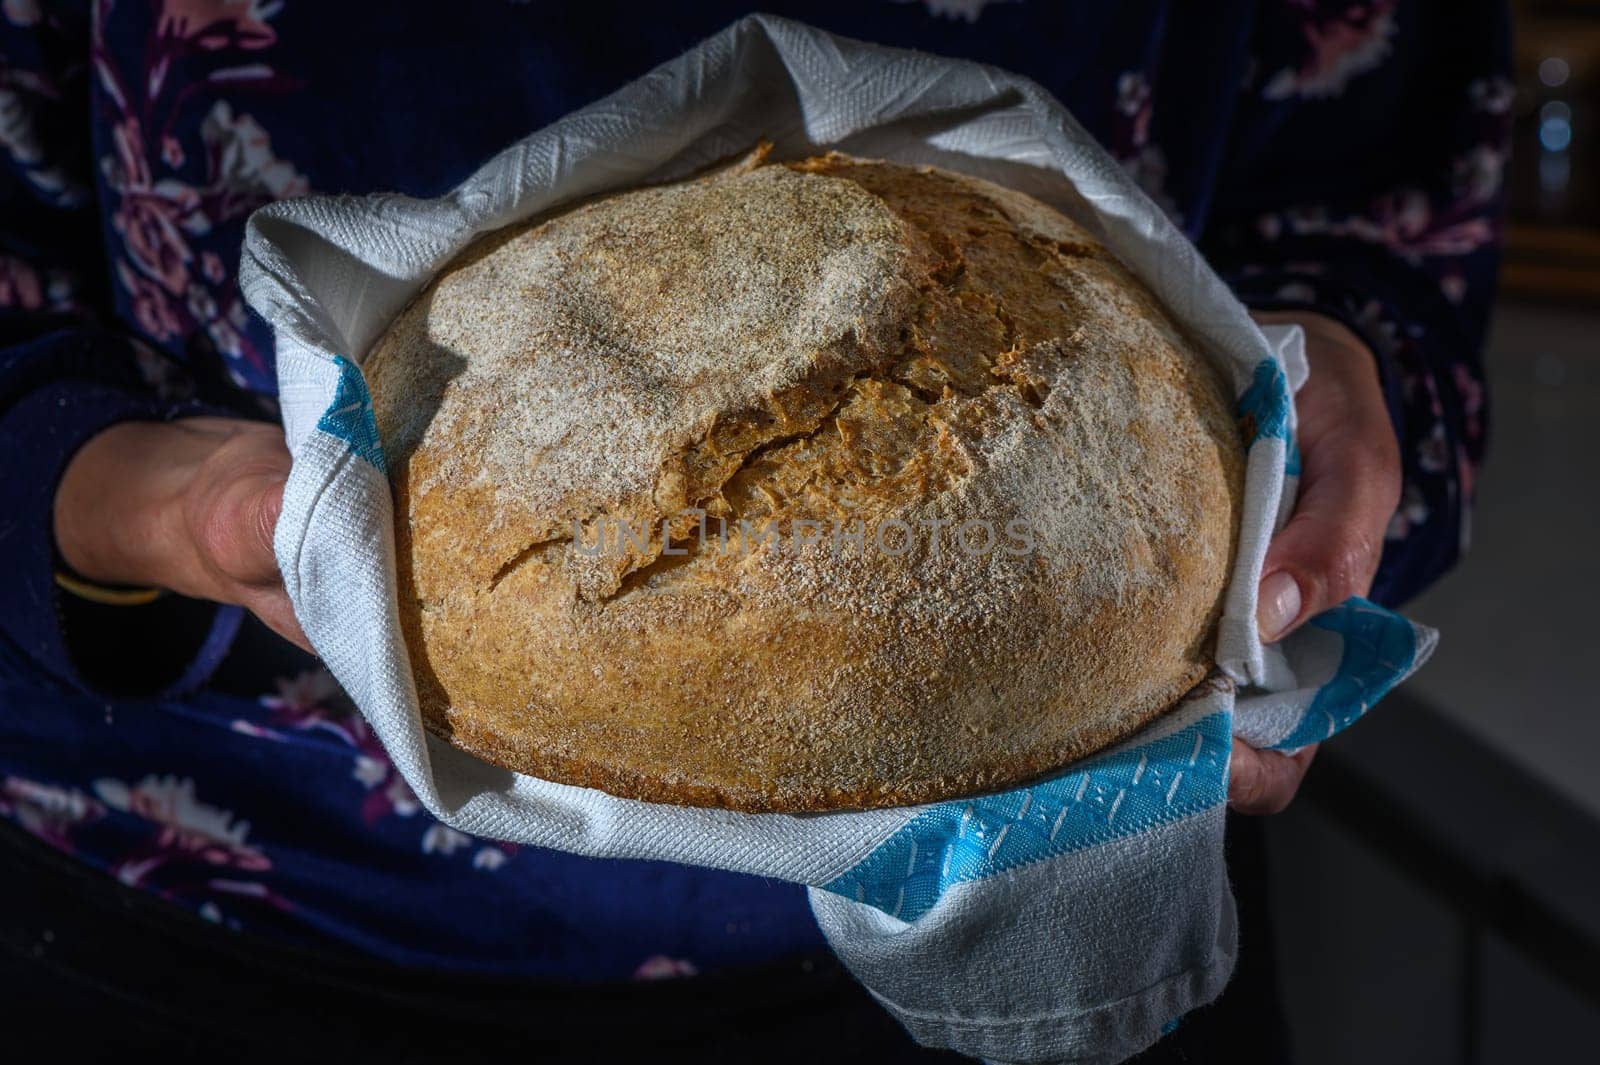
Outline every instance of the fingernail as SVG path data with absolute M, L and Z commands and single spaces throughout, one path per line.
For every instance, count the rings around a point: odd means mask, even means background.
M 1267 643 L 1277 639 L 1299 615 L 1302 604 L 1301 592 L 1295 579 L 1286 571 L 1278 571 L 1264 579 L 1259 589 L 1257 619 L 1261 638 Z

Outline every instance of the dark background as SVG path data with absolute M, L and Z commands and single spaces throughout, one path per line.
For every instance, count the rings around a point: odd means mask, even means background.
M 1517 2 L 1517 94 L 1506 264 L 1487 355 L 1493 409 L 1489 456 L 1480 480 L 1471 549 L 1462 565 L 1406 611 L 1444 633 L 1438 653 L 1413 681 L 1358 727 L 1325 747 L 1296 805 L 1267 825 L 1278 960 L 1296 1059 L 1306 1065 L 1326 1063 L 1523 1063 L 1597 1060 L 1600 1000 L 1600 703 L 1593 677 L 1600 655 L 1595 618 L 1600 541 L 1600 309 L 1600 1 Z

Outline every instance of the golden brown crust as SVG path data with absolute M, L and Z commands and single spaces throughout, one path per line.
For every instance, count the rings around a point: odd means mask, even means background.
M 365 366 L 395 486 L 401 617 L 428 729 L 505 768 L 644 800 L 758 811 L 807 811 L 919 803 L 1019 784 L 1120 739 L 1169 707 L 1206 673 L 1238 523 L 1244 459 L 1226 385 L 1141 285 L 1079 227 L 1027 197 L 962 175 L 831 155 L 778 166 L 754 160 L 700 180 L 617 195 L 487 238 L 441 274 L 377 344 Z M 950 530 L 968 521 L 1027 523 L 1033 550 L 962 550 Z M 903 520 L 914 534 L 861 545 L 828 534 L 859 521 L 869 531 Z M 608 520 L 650 530 L 591 557 Z M 779 546 L 740 534 L 770 521 L 784 539 Z M 712 535 L 702 538 L 685 506 L 705 511 Z M 795 548 L 794 534 L 818 529 L 822 541 Z

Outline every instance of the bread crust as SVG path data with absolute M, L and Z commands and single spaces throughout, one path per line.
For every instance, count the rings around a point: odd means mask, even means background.
M 921 803 L 1017 785 L 1119 740 L 1167 709 L 1207 673 L 1239 523 L 1244 457 L 1227 384 L 1138 281 L 1080 227 L 1029 197 L 968 176 L 836 154 L 776 165 L 760 154 L 702 179 L 618 194 L 486 237 L 449 265 L 398 318 L 364 363 L 395 492 L 400 615 L 427 729 L 491 763 L 537 776 L 655 802 L 791 813 Z M 1032 550 L 974 550 L 949 532 L 969 522 L 1026 527 Z M 591 555 L 610 521 L 650 532 Z M 778 529 L 780 544 L 740 536 L 741 522 Z M 859 520 L 866 544 L 831 536 Z M 873 537 L 896 521 L 914 535 Z

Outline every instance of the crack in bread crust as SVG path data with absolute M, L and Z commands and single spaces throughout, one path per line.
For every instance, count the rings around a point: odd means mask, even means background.
M 848 379 L 812 380 L 739 414 L 717 413 L 711 431 L 663 463 L 661 479 L 687 470 L 689 515 L 657 514 L 649 526 L 650 544 L 643 552 L 627 555 L 616 588 L 594 599 L 610 599 L 641 589 L 665 573 L 681 577 L 707 543 L 699 511 L 725 526 L 755 515 L 767 519 L 783 534 L 797 521 L 858 517 L 836 506 L 838 492 L 850 486 L 837 468 L 829 478 L 828 459 L 857 452 L 840 427 L 857 421 L 921 454 L 937 454 L 937 429 L 957 396 L 972 398 L 989 388 L 1011 386 L 1030 407 L 1040 408 L 1050 388 L 1044 376 L 1025 367 L 1018 328 L 999 293 L 980 291 L 966 275 L 965 256 L 941 226 L 908 207 L 892 185 L 871 188 L 932 250 L 934 258 L 907 318 L 910 322 L 962 313 L 991 317 L 1000 330 L 997 356 L 991 359 L 978 349 L 939 350 L 908 327 L 871 369 L 854 373 Z M 854 469 L 877 490 L 873 518 L 928 492 L 946 490 L 972 471 L 961 455 L 947 453 L 919 479 L 892 479 L 904 462 L 891 471 Z M 1023 234 L 1026 243 L 1044 262 L 1098 257 L 1092 245 Z M 836 154 L 791 165 L 796 171 L 831 176 L 862 172 L 847 158 Z M 538 541 L 497 572 L 491 591 L 512 567 L 576 538 L 567 536 Z M 581 522 L 584 543 L 595 543 L 605 532 L 593 515 Z M 806 446 L 832 429 L 841 429 L 842 445 L 833 449 Z M 775 492 L 780 482 L 805 484 L 805 494 Z M 818 414 L 819 400 L 832 403 Z M 668 548 L 685 554 L 662 554 Z
M 1078 226 L 1033 200 L 974 178 L 835 155 L 773 165 L 762 152 L 700 179 L 613 195 L 488 238 L 444 271 L 379 341 L 366 367 L 395 490 L 401 617 L 427 728 L 495 764 L 651 801 L 797 811 L 923 802 L 1013 784 L 1060 766 L 1141 726 L 1205 675 L 1237 525 L 1244 459 L 1225 383 L 1141 285 Z M 797 529 L 800 522 L 1025 523 L 1037 541 L 1029 553 L 941 551 L 936 537 L 893 557 L 704 540 L 698 512 L 709 521 Z M 617 521 L 645 534 L 600 557 L 581 551 Z

